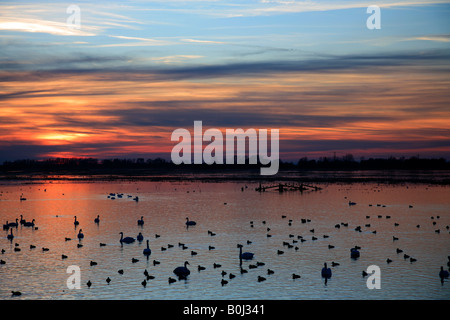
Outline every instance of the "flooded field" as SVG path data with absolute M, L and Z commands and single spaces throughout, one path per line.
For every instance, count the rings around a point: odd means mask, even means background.
M 0 238 L 1 259 L 0 272 L 0 299 L 281 299 L 285 300 L 314 299 L 450 299 L 450 284 L 446 278 L 442 282 L 439 276 L 440 266 L 447 270 L 450 252 L 450 187 L 424 184 L 320 183 L 318 191 L 256 192 L 257 183 L 234 182 L 132 181 L 3 181 L 0 187 L 0 220 L 3 225 L 18 220 L 18 226 L 4 229 Z M 362 276 L 370 265 L 379 266 L 381 289 L 367 289 L 367 279 L 372 275 Z M 66 272 L 70 266 L 79 267 L 80 289 L 70 289 L 66 281 L 74 274 Z M 184 279 L 179 279 L 172 270 L 185 264 L 191 273 Z M 238 244 L 243 245 L 243 251 L 253 253 L 253 260 L 240 260 Z M 326 282 L 320 273 L 325 262 L 331 268 L 332 276 Z M 136 240 L 132 243 L 120 243 L 121 233 Z M 359 247 L 360 257 L 351 259 L 350 248 Z M 21 215 L 28 222 L 34 221 L 34 227 L 20 223 Z M 148 241 L 151 255 L 143 255 Z M 186 226 L 186 217 L 197 224 Z M 12 296 L 11 290 L 21 292 L 21 296 Z M 81 229 L 85 238 L 77 239 Z M 137 240 L 139 233 L 144 237 L 142 241 Z M 14 239 L 6 238 L 12 232 Z M 144 223 L 138 226 L 141 216 Z

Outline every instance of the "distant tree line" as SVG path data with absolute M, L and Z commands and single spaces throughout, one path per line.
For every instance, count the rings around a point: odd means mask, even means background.
M 96 171 L 146 169 L 166 171 L 179 170 L 195 170 L 193 171 L 252 169 L 259 168 L 261 165 L 252 165 L 248 164 L 242 165 L 176 165 L 162 158 L 150 159 L 139 158 L 133 159 L 103 159 L 103 160 L 92 158 L 50 158 L 52 159 L 38 160 L 29 159 L 10 161 L 6 161 L 0 166 L 0 170 L 4 173 L 18 171 L 40 171 L 45 172 L 68 171 L 74 172 L 79 171 Z M 296 162 L 280 161 L 280 170 L 446 170 L 450 169 L 450 162 L 443 158 L 425 158 L 413 157 L 407 158 L 403 157 L 377 158 L 361 158 L 358 162 L 350 153 L 342 157 L 322 157 L 318 159 L 310 159 L 303 157 Z
M 341 158 L 337 157 L 322 157 L 317 160 L 312 159 L 310 160 L 306 157 L 299 159 L 297 166 L 298 169 L 309 170 L 445 170 L 450 169 L 450 163 L 443 158 L 425 158 L 413 157 L 407 158 L 403 157 L 375 158 L 362 158 L 357 162 L 352 155 L 348 154 Z

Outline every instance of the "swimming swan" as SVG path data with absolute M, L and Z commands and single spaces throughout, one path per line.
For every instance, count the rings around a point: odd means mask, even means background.
M 175 274 L 180 278 L 185 278 L 190 274 L 190 270 L 185 266 L 189 265 L 189 262 L 187 261 L 185 261 L 184 266 L 181 266 L 174 269 L 173 272 Z
M 149 255 L 151 254 L 151 249 L 149 247 L 149 240 L 147 240 L 147 249 L 146 247 L 143 251 L 143 254 L 148 256 Z
M 243 246 L 239 244 L 236 246 L 240 249 L 239 256 L 240 259 L 249 260 L 253 259 L 254 254 L 249 252 L 244 252 L 243 254 L 242 249 Z
M 332 277 L 332 273 L 331 269 L 327 267 L 327 263 L 324 263 L 324 267 L 322 268 L 321 273 L 322 277 L 327 279 Z
M 136 240 L 135 239 L 131 237 L 127 237 L 123 238 L 123 232 L 118 233 L 121 235 L 120 242 L 123 243 L 123 242 L 126 243 L 132 243 Z
M 188 217 L 186 217 L 186 225 L 189 226 L 196 225 L 196 222 L 194 221 L 190 221 Z

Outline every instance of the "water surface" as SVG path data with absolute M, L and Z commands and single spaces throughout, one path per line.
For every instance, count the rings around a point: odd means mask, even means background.
M 450 299 L 449 281 L 441 282 L 438 275 L 440 266 L 446 267 L 450 250 L 449 231 L 446 227 L 450 224 L 450 188 L 446 186 L 415 184 L 384 185 L 375 183 L 321 184 L 322 190 L 315 192 L 255 192 L 257 184 L 240 182 L 124 181 L 101 182 L 45 181 L 5 182 L 0 186 L 0 222 L 13 221 L 21 215 L 28 221 L 35 219 L 37 229 L 21 226 L 13 229 L 13 242 L 6 240 L 7 231 L 2 231 L 0 247 L 6 251 L 0 257 L 6 263 L 0 266 L 0 299 L 296 299 Z M 362 271 L 371 265 L 378 265 L 381 271 L 381 290 L 368 290 Z M 81 268 L 81 290 L 67 289 L 67 268 L 72 264 Z M 168 277 L 176 278 L 172 270 L 189 260 L 191 273 L 187 279 L 168 284 Z M 247 274 L 240 273 L 237 244 L 244 244 L 244 251 L 255 253 L 254 260 L 241 263 Z M 333 260 L 341 265 L 332 268 L 333 276 L 326 284 L 319 274 L 325 261 L 330 265 Z M 144 241 L 121 245 L 119 231 L 135 238 L 140 231 L 144 236 Z M 350 259 L 350 247 L 360 246 L 361 257 L 356 260 Z M 152 255 L 147 259 L 142 253 L 149 238 Z M 143 287 L 145 269 L 154 277 Z M 85 236 L 78 249 L 77 233 L 81 228 Z M 198 225 L 186 228 L 185 217 L 196 221 Z M 110 193 L 123 193 L 122 198 L 107 198 Z M 11 290 L 22 292 L 22 296 L 11 298 Z M 145 226 L 138 226 L 137 221 L 143 215 Z M 404 258 L 404 253 L 418 260 L 414 262 Z M 93 223 L 96 216 L 100 214 L 100 224 Z M 251 269 L 257 262 L 263 262 L 263 266 Z M 301 275 L 300 279 L 292 279 L 292 273 Z M 81 224 L 74 227 L 74 215 Z M 204 266 L 207 270 L 197 271 L 198 265 Z M 258 283 L 258 276 L 264 276 L 266 280 Z M 184 243 L 188 248 L 183 250 L 178 243 Z M 89 289 L 85 283 L 89 280 L 93 283 Z M 273 270 L 275 274 L 267 275 L 267 269 Z M 214 263 L 221 264 L 221 268 L 213 268 Z M 348 201 L 355 201 L 356 205 L 349 206 Z M 237 276 L 229 280 L 229 272 Z M 26 201 L 18 200 L 22 193 Z M 119 268 L 124 270 L 123 276 L 118 273 Z M 222 278 L 229 282 L 221 286 Z M 361 225 L 361 233 L 354 230 Z M 311 219 L 306 224 L 300 219 Z M 105 281 L 108 276 L 111 280 L 109 285 Z M 133 264 L 132 257 L 140 260 Z M 395 253 L 398 247 L 404 252 Z M 136 195 L 140 201 L 132 201 Z M 90 267 L 90 261 L 98 264 Z M 301 243 L 299 236 L 307 241 Z M 222 277 L 222 270 L 228 273 Z

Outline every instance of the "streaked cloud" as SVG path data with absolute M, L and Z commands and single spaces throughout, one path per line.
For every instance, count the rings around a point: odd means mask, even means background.
M 94 46 L 99 47 L 126 47 L 147 46 L 158 46 L 167 45 L 171 43 L 169 41 L 152 39 L 148 38 L 135 37 L 125 36 L 110 35 L 109 37 L 115 38 L 123 40 L 135 40 L 137 41 L 130 42 L 126 42 L 107 44 L 98 45 L 94 45 Z
M 403 41 L 424 41 L 443 42 L 450 42 L 450 35 L 430 35 L 426 36 L 419 36 L 406 39 Z
M 208 44 L 224 44 L 224 42 L 220 41 L 205 40 L 191 39 L 181 39 L 181 41 L 193 43 Z
M 318 157 L 334 151 L 362 156 L 385 155 L 437 155 L 450 157 L 449 68 L 450 55 L 448 18 L 445 14 L 450 1 L 380 1 L 376 4 L 383 8 L 381 30 L 368 30 L 365 25 L 366 9 L 373 1 L 346 1 L 195 1 L 131 1 L 123 4 L 103 2 L 81 3 L 81 30 L 66 27 L 66 3 L 0 3 L 0 160 L 31 157 L 70 156 L 115 157 L 151 157 L 167 155 L 171 149 L 170 133 L 178 127 L 190 128 L 195 120 L 202 120 L 205 128 L 280 128 L 280 151 L 283 159 L 295 160 L 303 156 Z
M 23 19 L 19 21 L 11 20 L 4 20 L 0 22 L 0 30 L 7 31 L 16 31 L 38 33 L 46 33 L 54 35 L 63 36 L 93 36 L 96 34 L 90 31 L 95 31 L 95 28 L 91 27 L 84 27 L 83 29 L 79 29 L 69 28 L 66 23 L 61 23 L 50 21 L 27 19 L 25 20 Z

